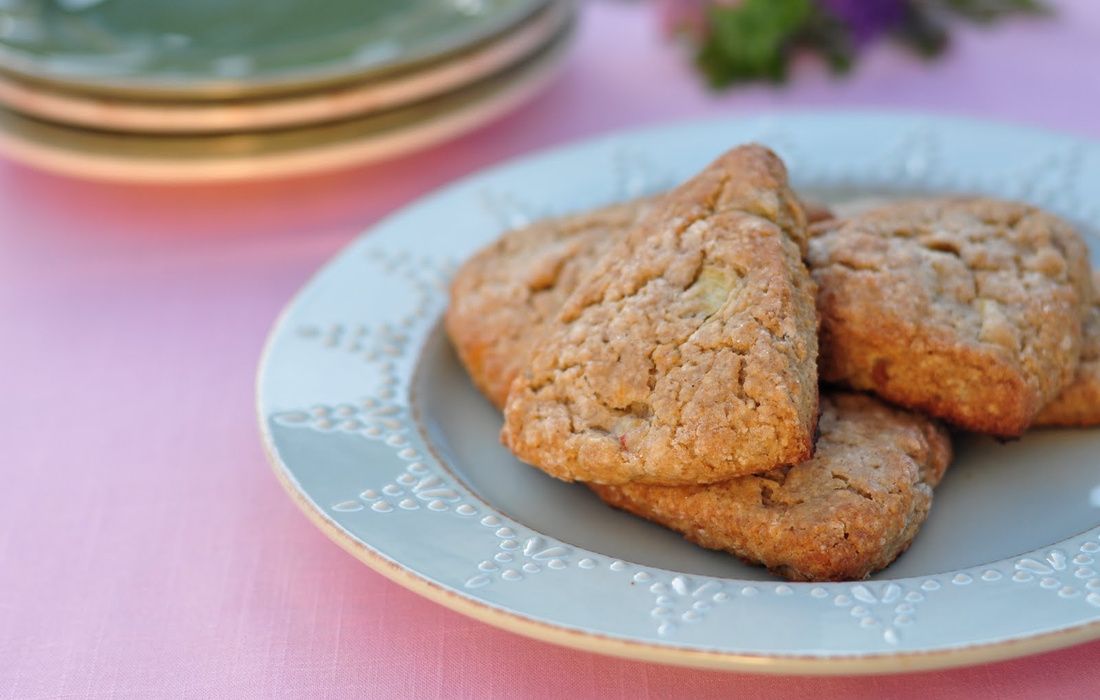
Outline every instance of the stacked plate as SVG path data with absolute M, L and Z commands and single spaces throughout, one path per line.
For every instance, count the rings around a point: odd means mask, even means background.
M 421 148 L 474 127 L 516 106 L 546 83 L 560 61 L 572 30 L 574 7 L 571 0 L 363 0 L 263 0 L 0 0 L 0 146 L 6 154 L 42 167 L 85 176 L 148 181 L 187 181 L 282 176 L 365 162 Z

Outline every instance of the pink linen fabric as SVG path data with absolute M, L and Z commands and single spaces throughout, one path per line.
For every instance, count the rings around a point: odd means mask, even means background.
M 887 46 L 873 48 L 849 80 L 837 81 L 814 63 L 800 64 L 788 87 L 749 87 L 714 96 L 703 89 L 676 47 L 665 42 L 651 8 L 641 3 L 593 2 L 584 7 L 580 36 L 566 68 L 549 90 L 517 112 L 447 145 L 388 163 L 298 180 L 206 187 L 121 186 L 64 179 L 0 160 L 0 466 L 0 698 L 267 697 L 901 697 L 1095 697 L 1100 690 L 1100 643 L 971 669 L 862 678 L 775 677 L 683 669 L 608 658 L 532 641 L 463 617 L 399 588 L 342 552 L 303 518 L 273 479 L 260 448 L 253 413 L 254 370 L 266 332 L 283 304 L 320 264 L 378 218 L 457 176 L 535 149 L 618 128 L 707 115 L 750 116 L 778 108 L 889 107 L 973 115 L 1038 125 L 1100 139 L 1100 2 L 1066 0 L 1056 19 L 961 31 L 949 57 L 925 65 Z

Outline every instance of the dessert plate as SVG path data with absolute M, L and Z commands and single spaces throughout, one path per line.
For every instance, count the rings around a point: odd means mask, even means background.
M 62 124 L 122 132 L 196 134 L 282 128 L 347 118 L 402 106 L 465 87 L 523 61 L 545 46 L 572 19 L 573 3 L 560 0 L 553 2 L 504 35 L 415 70 L 371 80 L 349 82 L 314 91 L 241 100 L 137 100 L 121 96 L 59 90 L 48 84 L 0 74 L 0 101 L 22 113 Z
M 556 73 L 569 44 L 573 27 L 571 22 L 526 60 L 465 88 L 384 112 L 328 123 L 272 131 L 219 134 L 129 134 L 78 128 L 45 122 L 0 108 L 0 153 L 43 169 L 86 178 L 126 181 L 180 183 L 285 177 L 362 164 L 423 148 L 472 129 L 508 112 L 540 91 Z
M 979 437 L 958 437 L 957 458 L 937 494 L 930 519 L 908 553 L 867 582 L 791 584 L 722 553 L 703 551 L 670 532 L 602 505 L 584 486 L 560 483 L 513 459 L 496 440 L 502 419 L 466 378 L 441 328 L 449 276 L 459 262 L 504 230 L 547 214 L 565 213 L 666 188 L 687 177 L 733 144 L 759 140 L 783 156 L 800 191 L 843 206 L 916 193 L 980 193 L 1035 202 L 1079 224 L 1099 251 L 1092 227 L 1100 218 L 1100 145 L 1057 134 L 979 121 L 889 113 L 817 113 L 711 121 L 616 134 L 521 159 L 462 180 L 376 225 L 321 271 L 292 301 L 272 331 L 258 374 L 258 407 L 263 439 L 279 479 L 315 524 L 352 554 L 400 584 L 473 617 L 533 637 L 603 653 L 670 663 L 785 673 L 889 672 L 968 664 L 1045 650 L 1100 636 L 1100 430 L 1043 430 L 1005 444 Z
M 0 6 L 0 69 L 27 79 L 44 81 L 63 89 L 146 98 L 224 98 L 292 91 L 413 69 L 506 33 L 550 0 L 326 0 L 323 12 L 310 0 L 189 0 L 5 0 Z

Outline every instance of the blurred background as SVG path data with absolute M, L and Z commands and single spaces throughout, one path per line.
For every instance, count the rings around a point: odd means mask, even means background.
M 676 669 L 599 657 L 524 639 L 452 613 L 399 588 L 347 556 L 305 520 L 270 475 L 255 429 L 253 375 L 266 332 L 286 301 L 325 260 L 378 219 L 457 177 L 535 150 L 616 129 L 693 118 L 757 119 L 778 110 L 888 109 L 956 114 L 1022 123 L 1100 139 L 1100 3 L 1093 0 L 748 0 L 737 2 L 612 0 L 0 0 L 0 385 L 3 389 L 4 487 L 0 489 L 0 697 L 321 696 L 532 696 L 552 689 L 573 696 L 726 693 L 924 694 L 1085 696 L 1100 646 L 1094 643 L 1044 656 L 911 678 L 777 679 Z
M 863 59 L 883 70 L 881 53 L 919 66 L 963 49 L 975 31 L 988 35 L 1002 23 L 1037 22 L 1030 34 L 1074 24 L 1046 0 L 668 0 L 579 4 L 571 0 L 330 0 L 321 8 L 305 0 L 192 0 L 2 0 L 0 18 L 0 142 L 9 157 L 41 168 L 87 178 L 180 183 L 286 177 L 369 163 L 429 148 L 507 114 L 545 90 L 563 70 L 583 70 L 602 93 L 586 97 L 609 111 L 621 111 L 623 102 L 699 102 L 754 85 L 772 85 L 765 94 L 783 102 L 815 85 L 823 99 L 852 100 L 862 96 L 841 93 L 845 75 L 867 84 Z M 904 83 L 884 88 L 879 79 L 872 94 L 884 101 Z M 984 84 L 940 84 L 940 89 L 989 90 Z M 1054 63 L 1029 51 L 1032 61 Z

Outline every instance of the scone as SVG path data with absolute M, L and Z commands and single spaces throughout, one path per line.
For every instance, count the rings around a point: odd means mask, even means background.
M 885 404 L 867 395 L 823 392 L 821 399 L 820 433 L 814 458 L 797 465 L 707 486 L 671 487 L 636 484 L 590 486 L 606 502 L 680 532 L 689 540 L 707 548 L 725 550 L 751 562 L 762 564 L 781 576 L 798 581 L 856 580 L 885 567 L 909 546 L 930 510 L 934 488 L 951 460 L 951 442 L 945 430 L 930 419 Z
M 559 478 L 609 484 L 634 482 L 664 484 L 708 483 L 802 461 L 811 455 L 817 410 L 817 341 L 813 283 L 802 261 L 805 242 L 805 215 L 787 184 L 787 174 L 780 160 L 768 149 L 753 145 L 730 150 L 697 176 L 660 199 L 650 212 L 601 257 L 545 328 L 525 368 L 513 381 L 506 404 L 502 439 L 517 457 Z
M 502 409 L 511 383 L 526 362 L 547 321 L 555 316 L 562 304 L 604 252 L 638 222 L 652 204 L 652 198 L 643 198 L 568 216 L 543 219 L 524 228 L 511 230 L 467 260 L 458 270 L 451 286 L 451 301 L 445 316 L 445 327 L 459 357 L 477 387 L 496 406 Z M 808 222 L 823 221 L 834 216 L 826 205 L 802 199 Z
M 1018 436 L 1031 424 L 1037 413 L 1071 381 L 1077 369 L 1081 345 L 1081 323 L 1092 296 L 1087 250 L 1076 230 L 1058 218 L 1023 204 L 979 198 L 915 200 L 889 205 L 850 218 L 824 222 L 812 227 L 808 261 L 819 290 L 821 379 L 875 392 L 891 402 L 928 413 L 970 430 L 1004 436 Z
M 1084 427 L 1100 425 L 1100 297 L 1097 297 L 1090 308 L 1084 323 L 1080 363 L 1075 378 L 1056 398 L 1044 407 L 1034 421 L 1034 426 L 1059 426 Z M 1093 289 L 1100 289 L 1100 271 L 1093 271 Z
M 570 216 L 542 220 L 524 228 L 509 232 L 465 262 L 454 278 L 451 289 L 451 300 L 445 316 L 446 329 L 461 360 L 475 384 L 499 409 L 503 407 L 511 382 L 524 365 L 546 322 L 557 314 L 564 301 L 604 251 L 624 235 L 649 207 L 650 200 L 637 200 Z

